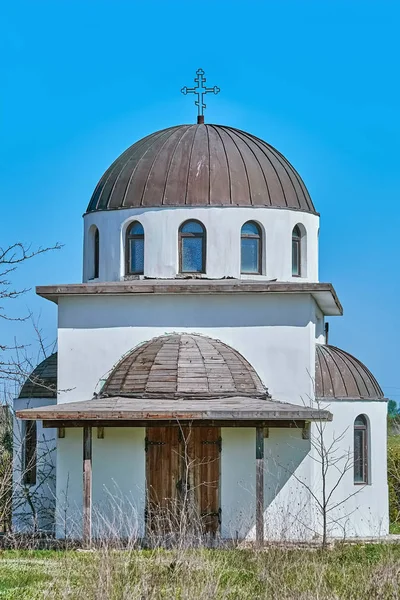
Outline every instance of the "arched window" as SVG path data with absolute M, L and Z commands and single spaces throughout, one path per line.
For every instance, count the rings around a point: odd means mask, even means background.
M 261 274 L 262 270 L 262 237 L 261 230 L 258 224 L 249 220 L 242 226 L 241 233 L 241 273 L 248 273 Z
M 191 220 L 182 224 L 179 230 L 179 269 L 181 273 L 205 273 L 206 257 L 206 232 L 204 227 L 199 221 Z
M 94 275 L 93 276 L 95 279 L 99 277 L 99 231 L 97 227 L 96 228 L 94 234 L 94 247 L 93 260 L 94 258 L 93 271 Z
M 144 229 L 140 222 L 135 221 L 127 228 L 126 257 L 126 268 L 127 274 L 144 274 Z
M 37 457 L 37 452 L 36 448 L 37 444 L 37 421 L 25 421 L 23 427 L 24 434 L 23 439 L 23 480 L 26 485 L 36 485 Z
M 293 229 L 292 234 L 292 276 L 298 276 L 298 277 L 302 276 L 301 261 L 302 263 L 301 248 L 301 240 L 302 236 L 300 228 L 297 224 Z
M 368 425 L 366 417 L 363 415 L 358 415 L 354 422 L 354 484 L 368 484 Z

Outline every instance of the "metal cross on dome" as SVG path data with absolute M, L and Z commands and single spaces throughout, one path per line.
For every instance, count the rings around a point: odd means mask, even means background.
M 181 89 L 181 92 L 185 95 L 189 93 L 193 93 L 197 95 L 197 99 L 195 102 L 196 106 L 198 106 L 198 112 L 197 123 L 199 124 L 204 123 L 204 115 L 202 110 L 206 108 L 206 104 L 204 102 L 204 95 L 210 93 L 218 94 L 220 92 L 220 88 L 217 86 L 211 87 L 209 88 L 203 85 L 206 83 L 205 73 L 202 69 L 198 69 L 196 72 L 197 77 L 194 80 L 197 86 L 190 88 L 186 87 L 186 86 Z

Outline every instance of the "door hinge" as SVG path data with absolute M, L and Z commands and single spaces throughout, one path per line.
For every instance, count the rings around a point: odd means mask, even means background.
M 204 445 L 217 445 L 220 453 L 222 450 L 222 437 L 220 437 L 216 440 L 203 440 L 201 443 Z
M 153 445 L 158 446 L 165 445 L 166 443 L 167 442 L 155 441 L 149 440 L 147 436 L 145 439 L 145 451 L 146 453 L 148 451 L 148 447 Z

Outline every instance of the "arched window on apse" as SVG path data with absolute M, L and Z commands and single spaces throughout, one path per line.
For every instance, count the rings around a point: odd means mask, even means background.
M 306 253 L 305 242 L 306 238 L 305 231 L 300 225 L 296 225 L 292 231 L 292 276 L 296 277 L 300 277 L 305 276 L 305 262 L 306 258 L 305 253 Z
M 204 227 L 199 221 L 190 220 L 183 223 L 179 230 L 179 269 L 180 273 L 205 273 L 206 259 L 206 231 Z
M 137 220 L 128 227 L 126 237 L 126 268 L 127 274 L 134 274 L 139 275 L 144 273 L 144 230 L 142 225 Z
M 99 231 L 97 227 L 95 228 L 94 237 L 94 247 L 93 258 L 94 262 L 93 267 L 93 271 L 94 275 L 93 276 L 95 279 L 99 277 L 99 266 L 100 252 L 99 235 Z
M 37 421 L 24 421 L 23 426 L 24 433 L 23 442 L 23 482 L 27 485 L 36 485 L 37 465 Z
M 368 423 L 366 418 L 363 414 L 356 417 L 354 424 L 354 484 L 368 484 L 368 458 L 369 454 Z
M 262 270 L 262 234 L 260 226 L 256 223 L 252 221 L 248 221 L 242 226 L 241 233 L 241 273 L 246 274 L 261 274 Z

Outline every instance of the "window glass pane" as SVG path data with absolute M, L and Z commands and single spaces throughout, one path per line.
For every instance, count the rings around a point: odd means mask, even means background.
M 255 223 L 251 222 L 246 222 L 243 226 L 241 231 L 242 235 L 248 234 L 253 235 L 259 235 L 259 231 L 258 227 Z
M 365 459 L 364 452 L 364 430 L 355 430 L 354 433 L 354 483 L 363 483 L 365 480 L 364 474 L 365 472 L 364 463 Z
M 252 238 L 242 238 L 241 243 L 241 273 L 259 273 L 259 240 Z
M 299 241 L 296 240 L 292 240 L 292 275 L 300 275 L 300 263 L 299 258 L 300 260 L 299 251 Z
M 144 239 L 130 239 L 130 272 L 135 273 L 139 273 L 139 274 L 144 272 Z
M 355 420 L 355 425 L 357 426 L 361 426 L 365 427 L 366 425 L 366 420 L 364 416 L 363 415 L 359 415 Z
M 97 228 L 96 230 L 94 240 L 94 278 L 98 278 L 99 276 L 99 232 Z
M 184 236 L 181 240 L 182 246 L 182 272 L 203 272 L 203 239 L 194 237 L 192 238 L 184 238 Z
M 201 224 L 193 221 L 187 221 L 183 226 L 181 230 L 182 233 L 194 233 L 201 234 L 204 232 L 203 228 Z
M 132 235 L 144 235 L 144 231 L 143 227 L 139 222 L 135 222 L 131 227 L 129 231 L 129 234 Z
M 23 477 L 25 484 L 34 485 L 36 482 L 36 455 L 37 433 L 37 426 L 36 421 L 26 421 L 25 424 L 24 457 L 23 464 L 24 470 Z
M 300 228 L 296 225 L 294 228 L 292 233 L 292 237 L 296 237 L 300 238 L 301 236 Z

